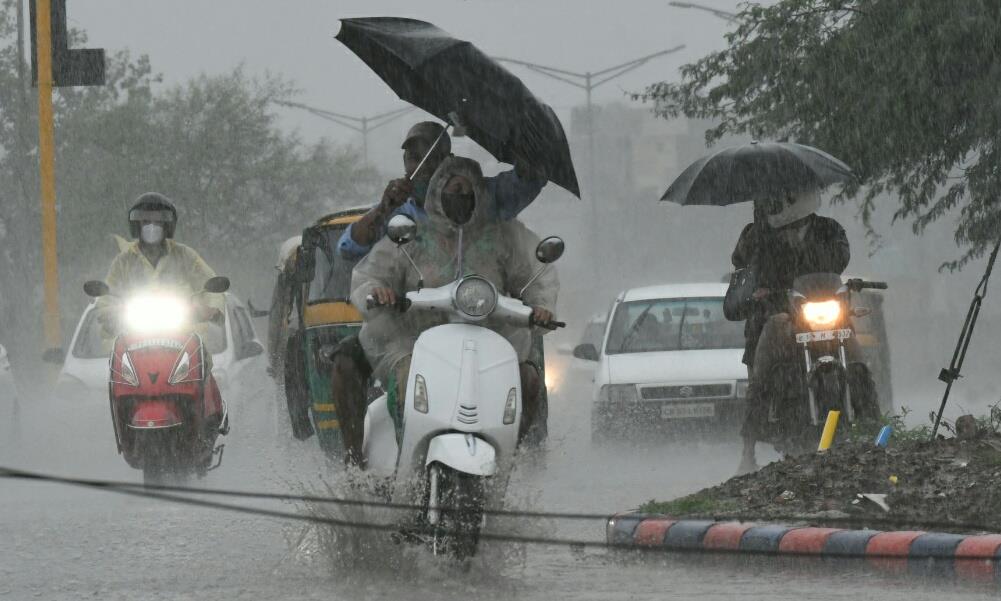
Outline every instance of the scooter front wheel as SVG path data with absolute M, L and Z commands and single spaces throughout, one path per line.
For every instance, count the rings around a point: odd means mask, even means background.
M 466 560 L 476 555 L 484 513 L 485 493 L 484 478 L 462 473 L 440 464 L 434 463 L 428 471 L 428 499 L 427 516 L 432 535 L 430 543 L 433 554 L 450 556 L 459 561 Z

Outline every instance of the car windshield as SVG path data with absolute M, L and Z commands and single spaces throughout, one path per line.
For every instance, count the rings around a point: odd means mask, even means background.
M 669 298 L 627 302 L 620 304 L 615 313 L 609 333 L 605 353 L 610 354 L 668 351 L 744 348 L 743 323 L 728 321 L 724 318 L 722 308 L 723 299 L 716 297 L 705 298 Z
M 352 271 L 355 263 L 341 258 L 337 251 L 337 243 L 347 225 L 329 226 L 321 230 L 315 253 L 315 271 L 314 278 L 310 285 L 307 300 L 310 303 L 328 301 L 347 301 L 350 295 L 351 279 Z
M 106 358 L 110 355 L 114 341 L 112 337 L 106 335 L 98 318 L 96 310 L 89 310 L 86 315 L 72 351 L 73 356 L 80 359 L 91 359 Z M 227 346 L 224 328 L 214 323 L 199 324 L 199 332 L 202 336 L 208 350 L 214 355 L 224 352 Z

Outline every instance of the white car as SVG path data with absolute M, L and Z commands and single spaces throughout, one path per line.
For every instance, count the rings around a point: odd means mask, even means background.
M 607 313 L 594 314 L 584 325 L 577 344 L 561 343 L 556 346 L 557 355 L 547 360 L 546 370 L 547 384 L 551 394 L 554 389 L 558 392 L 576 401 L 589 398 L 596 364 L 593 360 L 582 359 L 574 354 L 574 349 L 588 343 L 596 348 L 600 347 L 606 327 Z
M 258 339 L 246 307 L 234 296 L 227 293 L 225 297 L 227 309 L 223 327 L 211 326 L 205 342 L 213 357 L 213 372 L 224 398 L 228 401 L 234 396 L 242 393 L 239 383 L 247 377 L 251 369 L 264 369 L 259 357 L 264 353 L 264 347 Z M 83 397 L 107 399 L 108 389 L 108 359 L 113 341 L 103 334 L 101 326 L 94 311 L 96 302 L 92 302 L 84 311 L 75 331 L 64 363 L 57 381 L 57 391 L 60 397 L 71 398 Z
M 615 301 L 600 346 L 584 343 L 573 349 L 576 357 L 597 362 L 594 374 L 592 417 L 592 440 L 629 436 L 644 428 L 664 429 L 679 432 L 710 429 L 721 425 L 734 426 L 741 423 L 746 407 L 747 370 L 741 360 L 744 346 L 743 323 L 726 321 L 722 307 L 727 284 L 701 283 L 657 286 L 633 289 L 621 293 Z

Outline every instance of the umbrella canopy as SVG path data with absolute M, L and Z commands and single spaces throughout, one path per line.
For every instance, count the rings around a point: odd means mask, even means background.
M 379 17 L 371 18 L 342 19 L 342 27 L 336 38 L 354 52 L 402 99 L 455 126 L 462 125 L 470 137 L 499 160 L 513 164 L 519 159 L 545 172 L 549 180 L 579 197 L 580 191 L 563 127 L 551 108 L 537 99 L 520 80 L 467 41 L 458 40 L 430 23 L 404 18 Z M 452 114 L 459 116 L 456 124 Z
M 670 186 L 661 198 L 662 201 L 670 201 L 683 205 L 709 205 L 722 206 L 807 189 L 819 189 L 835 183 L 847 183 L 854 179 L 851 169 L 842 161 L 814 147 L 789 142 L 771 143 L 752 142 L 744 145 L 726 148 L 698 160 L 685 169 Z

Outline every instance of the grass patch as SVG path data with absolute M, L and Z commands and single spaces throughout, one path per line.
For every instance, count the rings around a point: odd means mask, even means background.
M 732 511 L 738 508 L 736 503 L 730 499 L 717 499 L 704 492 L 700 492 L 670 501 L 661 501 L 651 500 L 640 506 L 639 511 L 645 513 L 656 513 L 674 516 L 697 515 L 710 515 L 723 512 Z

